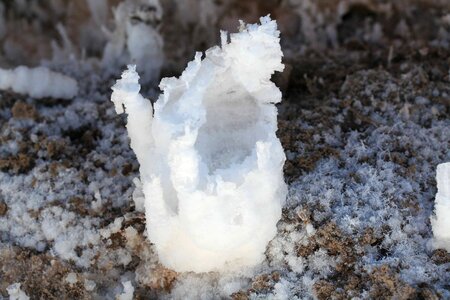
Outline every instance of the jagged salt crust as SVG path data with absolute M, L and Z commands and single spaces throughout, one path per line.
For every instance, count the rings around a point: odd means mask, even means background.
M 435 210 L 436 214 L 431 219 L 432 228 L 434 237 L 434 244 L 435 248 L 443 248 L 450 252 L 450 162 L 438 164 L 437 169 L 436 179 L 438 192 L 437 192 L 435 200 Z
M 65 75 L 52 71 L 45 67 L 28 68 L 24 66 L 20 66 L 12 70 L 2 69 L 0 67 L 0 90 L 5 90 L 10 89 L 17 93 L 29 95 L 34 98 L 42 98 L 47 97 L 69 99 L 77 95 L 78 91 L 77 81 L 74 79 Z
M 164 91 L 154 106 L 154 113 L 150 102 L 139 94 L 138 76 L 134 66 L 130 66 L 113 88 L 112 100 L 118 113 L 124 113 L 123 105 L 128 113 L 127 127 L 133 149 L 139 161 L 145 202 L 148 236 L 155 245 L 160 259 L 164 265 L 177 271 L 228 271 L 261 263 L 267 244 L 276 235 L 276 224 L 281 216 L 281 208 L 286 196 L 286 187 L 283 177 L 283 166 L 285 157 L 282 146 L 275 133 L 277 129 L 277 109 L 274 104 L 281 101 L 281 92 L 270 79 L 274 71 L 282 71 L 284 67 L 281 61 L 282 55 L 276 22 L 267 17 L 262 17 L 260 25 L 241 25 L 241 31 L 230 36 L 230 43 L 226 32 L 221 32 L 222 47 L 214 47 L 206 51 L 204 60 L 199 52 L 179 78 L 164 78 L 159 85 Z

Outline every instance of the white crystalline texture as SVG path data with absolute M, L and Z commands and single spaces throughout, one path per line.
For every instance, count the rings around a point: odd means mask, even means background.
M 71 272 L 70 273 L 69 272 L 65 278 L 65 281 L 71 285 L 71 286 L 77 282 L 78 281 L 77 279 L 77 275 L 75 273 Z
M 116 299 L 119 300 L 133 300 L 134 288 L 131 282 L 129 281 L 125 281 L 127 282 L 122 282 L 122 284 L 124 288 L 123 293 L 117 296 Z
M 450 253 L 450 162 L 438 164 L 436 177 L 437 185 L 437 189 L 438 189 L 435 200 L 435 209 L 436 215 L 431 220 L 432 227 L 435 240 L 433 245 L 437 248 L 441 248 L 445 249 Z
M 6 288 L 7 291 L 9 295 L 9 299 L 12 300 L 26 300 L 30 299 L 26 294 L 24 291 L 22 291 L 20 287 L 22 285 L 19 283 L 14 283 Z
M 124 105 L 128 116 L 127 127 L 133 149 L 140 163 L 140 171 L 144 194 L 148 236 L 155 245 L 160 259 L 164 265 L 177 271 L 231 271 L 262 262 L 267 244 L 276 235 L 276 225 L 281 216 L 281 207 L 287 193 L 282 172 L 285 156 L 280 142 L 275 133 L 277 129 L 277 109 L 274 104 L 281 101 L 281 92 L 270 79 L 274 71 L 282 71 L 284 67 L 281 61 L 282 55 L 276 22 L 265 16 L 259 25 L 242 25 L 239 33 L 231 34 L 229 44 L 227 34 L 222 32 L 222 47 L 213 47 L 207 51 L 204 60 L 199 52 L 179 78 L 164 78 L 159 86 L 164 90 L 154 106 L 154 113 L 150 102 L 139 94 L 138 76 L 133 66 L 129 68 L 113 88 L 112 100 L 118 113 L 122 113 Z
M 93 290 L 96 288 L 96 284 L 95 282 L 91 280 L 85 279 L 84 284 L 85 290 L 89 292 L 95 291 Z
M 72 78 L 56 72 L 54 72 L 45 67 L 28 68 L 24 66 L 20 66 L 12 70 L 0 69 L 0 90 L 5 90 L 10 89 L 16 93 L 25 94 L 35 98 L 42 98 L 47 97 L 69 99 L 75 97 L 78 91 L 77 81 Z

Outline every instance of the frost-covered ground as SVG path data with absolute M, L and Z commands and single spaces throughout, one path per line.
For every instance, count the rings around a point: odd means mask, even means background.
M 2 6 L 1 66 L 9 68 L 21 65 L 42 65 L 76 79 L 79 93 L 73 100 L 48 98 L 37 99 L 7 90 L 0 93 L 0 294 L 5 298 L 20 283 L 20 289 L 33 299 L 113 299 L 121 294 L 133 294 L 136 299 L 173 298 L 177 299 L 246 298 L 272 299 L 337 298 L 450 299 L 450 254 L 442 249 L 433 249 L 430 223 L 436 190 L 435 171 L 437 164 L 450 160 L 450 7 L 447 1 L 410 1 L 387 3 L 380 1 L 272 1 L 225 2 L 221 6 L 208 1 L 193 2 L 200 7 L 187 16 L 180 13 L 188 4 L 178 1 L 163 1 L 162 34 L 166 58 L 162 75 L 178 75 L 195 50 L 203 50 L 217 42 L 219 27 L 229 29 L 239 17 L 251 22 L 270 11 L 280 25 L 286 70 L 273 78 L 282 87 L 284 98 L 279 108 L 279 135 L 286 153 L 285 178 L 290 190 L 276 238 L 268 245 L 264 264 L 238 274 L 209 274 L 176 273 L 161 266 L 150 241 L 145 237 L 145 216 L 134 208 L 142 195 L 132 180 L 139 175 L 137 161 L 129 146 L 124 117 L 118 117 L 110 100 L 111 88 L 123 69 L 120 63 L 106 66 L 94 60 L 102 48 L 91 40 L 106 43 L 98 24 L 109 24 L 100 7 L 96 18 L 85 17 L 90 11 L 76 1 L 75 8 L 64 10 L 65 1 L 38 2 L 28 7 Z M 144 92 L 153 100 L 157 94 L 157 82 L 144 86 Z M 65 31 L 72 41 L 71 47 L 59 34 Z M 51 55 L 51 39 L 59 46 Z M 65 30 L 55 30 L 58 21 L 65 26 Z M 76 45 L 84 43 L 86 51 L 78 51 Z M 202 11 L 202 19 L 194 14 Z

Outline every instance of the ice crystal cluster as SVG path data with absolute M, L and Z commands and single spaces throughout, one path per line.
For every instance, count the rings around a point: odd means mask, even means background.
M 436 195 L 435 202 L 435 208 L 436 216 L 431 220 L 433 232 L 435 240 L 435 247 L 439 248 L 443 248 L 450 252 L 450 162 L 438 164 L 436 178 L 438 191 Z
M 275 133 L 277 129 L 277 109 L 274 104 L 281 101 L 281 92 L 270 79 L 274 71 L 283 71 L 282 56 L 276 22 L 267 17 L 263 17 L 260 24 L 241 25 L 240 32 L 230 35 L 230 43 L 226 32 L 221 33 L 222 45 L 207 49 L 205 59 L 199 52 L 179 78 L 164 78 L 159 86 L 164 91 L 152 108 L 151 102 L 140 95 L 139 77 L 134 66 L 130 66 L 113 88 L 112 100 L 118 113 L 124 113 L 124 106 L 128 116 L 127 127 L 133 149 L 140 164 L 140 172 L 145 202 L 148 236 L 155 245 L 160 259 L 164 265 L 177 271 L 228 271 L 262 262 L 267 244 L 276 235 L 276 224 L 281 216 L 281 207 L 286 195 L 286 187 L 283 177 L 284 151 Z

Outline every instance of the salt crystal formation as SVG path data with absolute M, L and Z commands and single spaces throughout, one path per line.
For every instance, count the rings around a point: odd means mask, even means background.
M 277 129 L 277 109 L 274 104 L 281 101 L 281 92 L 270 79 L 274 71 L 282 71 L 284 67 L 281 61 L 282 55 L 276 22 L 267 17 L 262 17 L 260 26 L 241 24 L 240 33 L 232 34 L 228 43 L 228 33 L 222 32 L 222 47 L 213 47 L 207 51 L 204 60 L 199 52 L 179 78 L 166 78 L 161 81 L 162 94 L 154 106 L 154 116 L 150 102 L 139 94 L 138 76 L 134 66 L 130 66 L 113 88 L 112 100 L 118 113 L 122 113 L 124 105 L 128 116 L 127 127 L 132 147 L 138 158 L 145 202 L 148 236 L 155 245 L 161 261 L 164 265 L 177 271 L 230 271 L 246 266 L 252 266 L 262 261 L 267 244 L 276 235 L 276 224 L 281 216 L 281 207 L 286 195 L 286 187 L 283 177 L 283 166 L 285 157 L 282 146 L 275 133 Z
M 437 248 L 443 248 L 450 252 L 450 162 L 438 164 L 436 178 L 438 191 L 436 195 L 435 202 L 435 209 L 436 213 L 435 217 L 431 217 L 431 221 L 435 242 L 434 246 Z
M 78 86 L 76 81 L 72 78 L 56 72 L 54 72 L 45 67 L 28 68 L 24 66 L 20 66 L 12 70 L 0 69 L 0 90 L 5 90 L 10 89 L 17 93 L 26 94 L 34 98 L 40 98 L 47 97 L 69 99 L 75 97 L 78 91 Z
M 124 58 L 138 65 L 138 72 L 142 72 L 145 83 L 154 82 L 159 78 L 160 70 L 164 61 L 163 44 L 163 40 L 157 29 L 162 18 L 162 8 L 158 0 L 127 0 L 120 3 L 114 10 L 114 17 L 115 29 L 112 33 L 103 28 L 109 40 L 104 49 L 103 62 L 105 65 L 109 65 Z

